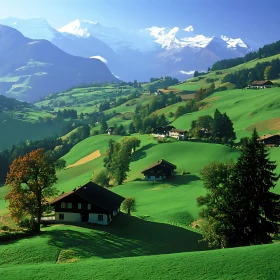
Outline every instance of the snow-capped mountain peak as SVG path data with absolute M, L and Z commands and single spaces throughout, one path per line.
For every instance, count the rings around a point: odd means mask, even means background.
M 233 48 L 234 49 L 238 46 L 244 48 L 249 48 L 244 42 L 241 38 L 235 38 L 237 39 L 230 38 L 226 36 L 222 35 L 221 38 L 223 40 L 227 43 L 227 47 L 229 48 Z
M 77 36 L 84 37 L 88 37 L 94 34 L 91 34 L 92 30 L 91 29 L 96 26 L 99 27 L 101 26 L 99 22 L 95 22 L 93 21 L 76 19 L 76 20 L 73 21 L 59 29 L 57 30 L 60 32 L 65 33 L 69 33 Z

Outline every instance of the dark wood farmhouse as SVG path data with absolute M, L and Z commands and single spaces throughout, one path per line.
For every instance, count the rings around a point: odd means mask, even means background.
M 279 146 L 280 144 L 280 134 L 276 134 L 272 135 L 273 134 L 266 134 L 268 135 L 264 135 L 258 138 L 258 142 L 259 141 L 265 144 L 265 145 L 274 146 Z
M 115 127 L 111 127 L 113 126 L 109 127 L 106 131 L 108 134 L 109 135 L 113 135 L 114 133 Z
M 169 136 L 169 132 L 173 129 L 175 129 L 175 127 L 170 125 L 164 127 L 162 126 L 157 127 L 152 130 L 152 135 L 155 137 L 164 137 Z
M 274 84 L 270 81 L 268 80 L 264 81 L 266 80 L 261 80 L 257 81 L 252 82 L 252 84 L 251 84 L 250 88 L 259 89 L 265 88 L 269 88 Z
M 174 165 L 171 163 L 163 159 L 162 159 L 150 166 L 141 172 L 145 177 L 145 180 L 156 181 L 160 181 L 168 178 L 173 175 L 174 175 L 174 170 L 176 169 L 176 165 Z
M 78 222 L 86 222 L 99 224 L 106 225 L 110 223 L 120 210 L 120 206 L 125 198 L 114 193 L 92 182 L 88 182 L 88 183 L 70 192 L 65 193 L 53 200 L 50 204 L 55 207 L 55 221 Z
M 169 131 L 169 136 L 175 138 L 179 140 L 186 140 L 187 138 L 187 130 L 173 129 Z

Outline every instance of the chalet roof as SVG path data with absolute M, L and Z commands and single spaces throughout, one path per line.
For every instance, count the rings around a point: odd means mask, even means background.
M 82 186 L 77 189 L 67 193 L 65 193 L 53 200 L 50 204 L 52 205 L 58 202 L 63 200 L 64 198 L 73 194 L 74 194 L 80 197 L 88 202 L 101 208 L 109 212 L 114 211 L 123 202 L 125 198 L 111 191 L 92 182 L 88 182 L 88 183 Z
M 175 127 L 171 125 L 166 125 L 168 126 L 163 127 L 165 126 L 159 126 L 155 128 L 152 129 L 153 133 L 154 131 L 163 130 L 163 131 L 175 129 Z
M 273 85 L 274 84 L 270 81 L 268 80 L 257 80 L 253 82 L 252 81 L 252 85 L 257 86 L 269 85 Z
M 173 129 L 172 128 L 171 132 L 185 133 L 187 132 L 187 130 Z
M 261 141 L 267 139 L 268 139 L 275 136 L 279 136 L 280 138 L 280 134 L 267 134 L 265 135 L 264 135 L 258 138 L 257 140 Z
M 148 167 L 141 172 L 142 173 L 153 168 L 157 166 L 163 165 L 168 166 L 173 169 L 176 169 L 177 168 L 176 165 L 174 165 L 171 163 L 163 159 L 160 160 L 153 164 Z

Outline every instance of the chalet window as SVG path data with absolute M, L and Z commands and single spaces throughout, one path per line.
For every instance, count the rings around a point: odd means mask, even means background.
M 82 204 L 80 203 L 78 203 L 78 209 L 81 209 L 82 208 Z
M 59 214 L 59 220 L 64 220 L 64 214 Z
M 99 214 L 98 217 L 98 221 L 103 221 L 104 219 L 103 214 Z
M 72 203 L 70 202 L 71 203 L 67 203 L 67 207 L 68 209 L 72 209 Z
M 61 202 L 61 208 L 66 208 L 65 202 Z
M 88 210 L 91 210 L 91 204 L 88 204 L 88 208 L 87 206 Z

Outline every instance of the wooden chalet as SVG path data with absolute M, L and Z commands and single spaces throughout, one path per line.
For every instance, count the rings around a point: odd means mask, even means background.
M 170 125 L 166 126 L 160 126 L 153 129 L 152 130 L 152 135 L 155 137 L 164 137 L 169 136 L 169 132 L 173 129 L 175 129 L 175 127 Z
M 55 210 L 55 220 L 65 222 L 86 222 L 99 224 L 106 225 L 110 223 L 120 210 L 120 206 L 125 198 L 98 185 L 92 182 L 88 182 L 88 183 L 70 192 L 65 193 L 53 200 L 50 204 L 54 206 Z
M 161 181 L 170 177 L 173 175 L 174 175 L 174 170 L 176 169 L 176 165 L 174 165 L 171 163 L 163 159 L 161 159 L 147 168 L 142 171 L 141 173 L 145 176 L 145 180 L 154 181 Z
M 114 133 L 115 127 L 111 127 L 113 126 L 109 127 L 106 131 L 108 134 L 109 135 L 113 135 Z
M 257 81 L 252 82 L 251 86 L 250 84 L 250 88 L 256 89 L 269 88 L 274 84 L 271 81 L 267 80 L 261 80 Z
M 176 129 L 175 128 L 169 131 L 169 136 L 175 138 L 179 140 L 186 140 L 187 138 L 187 130 L 184 130 Z
M 280 134 L 276 134 L 272 135 L 273 134 L 266 134 L 268 135 L 264 135 L 258 138 L 258 142 L 259 141 L 265 144 L 265 145 L 274 146 L 280 146 Z

